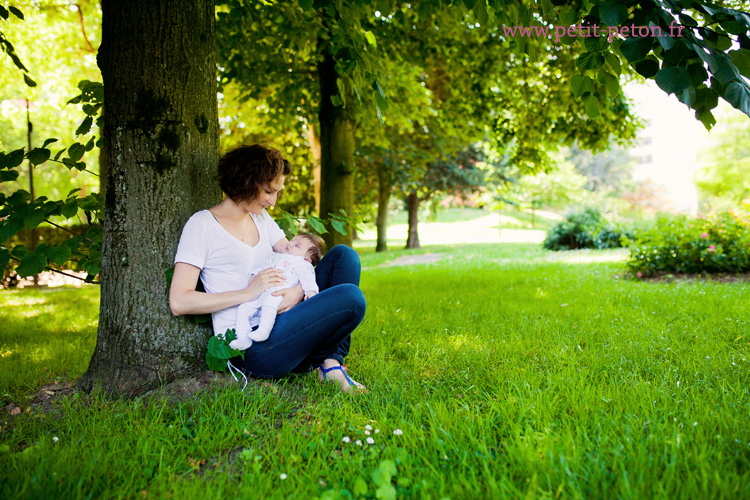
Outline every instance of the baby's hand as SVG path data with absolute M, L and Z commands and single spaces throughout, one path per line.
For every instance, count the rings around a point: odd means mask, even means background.
M 310 291 L 312 292 L 308 292 L 305 296 L 305 300 L 307 300 L 316 295 L 317 293 L 318 292 Z

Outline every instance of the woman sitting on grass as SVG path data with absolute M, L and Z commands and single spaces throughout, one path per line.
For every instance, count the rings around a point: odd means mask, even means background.
M 278 151 L 259 145 L 237 147 L 221 158 L 218 169 L 220 186 L 226 197 L 220 204 L 194 214 L 185 225 L 175 259 L 175 269 L 169 296 L 170 307 L 174 315 L 211 313 L 215 335 L 236 327 L 237 306 L 255 300 L 267 289 L 284 284 L 283 272 L 274 268 L 264 269 L 247 282 L 248 273 L 263 264 L 273 252 L 282 250 L 289 241 L 265 209 L 274 205 L 291 167 Z M 303 302 L 303 291 L 300 285 L 275 292 L 282 300 L 275 323 L 267 340 L 253 343 L 242 357 L 231 361 L 256 377 L 279 377 L 291 372 L 302 373 L 317 367 L 320 381 L 335 380 L 342 391 L 365 388 L 351 379 L 342 364 L 349 350 L 352 332 L 362 320 L 367 305 L 359 287 L 360 265 L 357 253 L 347 246 L 337 245 L 325 255 L 314 270 L 320 293 Z M 194 290 L 200 278 L 207 293 Z

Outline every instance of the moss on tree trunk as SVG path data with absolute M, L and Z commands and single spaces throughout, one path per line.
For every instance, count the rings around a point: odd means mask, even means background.
M 345 98 L 346 107 L 333 105 L 331 98 L 337 96 L 342 100 L 345 96 L 339 96 L 339 76 L 336 71 L 333 57 L 324 49 L 324 55 L 318 66 L 321 92 L 321 101 L 319 113 L 320 129 L 321 164 L 320 217 L 327 218 L 331 214 L 340 214 L 341 208 L 349 215 L 353 214 L 354 170 L 354 98 L 350 94 Z M 352 245 L 353 231 L 349 230 L 346 235 L 342 235 L 328 226 L 329 233 L 323 235 L 329 249 L 338 244 Z M 343 83 L 342 87 L 349 89 L 348 83 Z

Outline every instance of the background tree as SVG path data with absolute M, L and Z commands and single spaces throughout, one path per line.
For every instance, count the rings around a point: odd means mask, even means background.
M 695 183 L 699 191 L 702 205 L 707 208 L 722 209 L 737 208 L 743 200 L 750 199 L 750 123 L 745 116 L 735 112 L 726 114 L 711 135 L 710 144 L 699 152 L 699 161 L 702 166 L 695 174 Z

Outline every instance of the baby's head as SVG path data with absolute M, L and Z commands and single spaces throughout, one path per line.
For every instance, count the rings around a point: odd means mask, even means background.
M 293 237 L 289 243 L 284 248 L 281 253 L 300 256 L 303 257 L 315 267 L 322 257 L 322 251 L 324 244 L 323 239 L 316 235 L 305 233 L 300 233 Z

